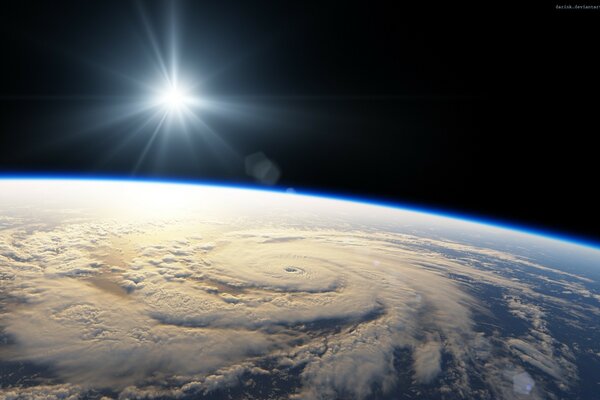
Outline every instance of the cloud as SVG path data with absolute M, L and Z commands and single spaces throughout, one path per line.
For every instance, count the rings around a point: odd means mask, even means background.
M 413 354 L 415 377 L 420 383 L 430 383 L 441 371 L 441 358 L 442 346 L 438 336 L 436 338 L 434 334 L 432 338 L 416 347 Z
M 562 291 L 591 300 L 598 295 L 583 276 L 562 272 L 502 251 L 381 228 L 372 222 L 349 223 L 349 211 L 332 207 L 327 213 L 306 199 L 296 211 L 304 213 L 300 221 L 283 217 L 279 207 L 263 207 L 270 217 L 243 212 L 226 218 L 198 200 L 199 211 L 183 218 L 157 216 L 116 220 L 110 217 L 63 216 L 42 229 L 6 228 L 15 221 L 3 219 L 0 234 L 0 269 L 2 308 L 0 324 L 11 340 L 0 352 L 2 360 L 48 365 L 56 375 L 54 385 L 3 388 L 1 394 L 15 396 L 67 390 L 65 397 L 96 388 L 108 388 L 124 398 L 207 396 L 216 391 L 248 384 L 265 376 L 286 383 L 289 394 L 299 398 L 366 398 L 375 393 L 391 393 L 407 384 L 420 390 L 453 391 L 483 398 L 514 398 L 513 376 L 529 377 L 535 384 L 528 396 L 540 399 L 547 378 L 567 389 L 579 376 L 573 354 L 555 338 L 547 308 L 562 309 L 561 319 L 583 325 L 586 315 L 598 315 L 598 308 L 591 303 L 565 303 Z M 485 299 L 504 309 L 525 328 L 514 333 L 494 317 Z M 400 381 L 398 368 L 407 369 L 410 381 Z M 408 361 L 399 364 L 399 351 L 409 352 Z M 543 283 L 561 288 L 555 292 L 543 291 Z M 483 383 L 474 390 L 472 380 Z
M 74 385 L 66 384 L 59 385 L 38 385 L 31 387 L 16 387 L 0 388 L 0 398 L 7 400 L 78 400 L 82 392 L 82 388 Z

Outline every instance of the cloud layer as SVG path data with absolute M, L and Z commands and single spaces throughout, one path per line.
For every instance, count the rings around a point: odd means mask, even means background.
M 311 399 L 384 397 L 398 391 L 418 391 L 439 397 L 452 392 L 475 398 L 559 398 L 578 385 L 577 349 L 555 337 L 549 313 L 582 334 L 600 313 L 595 281 L 583 275 L 564 271 L 489 244 L 503 236 L 485 230 L 479 246 L 444 237 L 438 230 L 461 232 L 475 228 L 450 221 L 395 210 L 295 196 L 215 189 L 127 186 L 130 197 L 106 197 L 123 191 L 112 183 L 36 183 L 1 183 L 0 200 L 0 275 L 1 326 L 8 343 L 0 347 L 0 362 L 45 367 L 53 374 L 0 387 L 0 397 L 19 398 L 84 396 L 92 391 L 113 397 L 134 398 L 208 396 L 223 390 L 241 397 L 269 382 L 278 382 L 279 396 Z M 139 208 L 147 197 L 154 198 L 143 213 Z M 72 199 L 60 206 L 62 195 Z

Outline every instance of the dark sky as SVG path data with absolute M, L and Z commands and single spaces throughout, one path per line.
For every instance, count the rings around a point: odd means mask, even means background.
M 254 182 L 244 171 L 244 156 L 261 151 L 281 168 L 279 187 L 359 196 L 465 213 L 600 240 L 598 178 L 598 69 L 597 54 L 600 11 L 559 11 L 554 4 L 519 6 L 494 2 L 473 7 L 449 2 L 444 5 L 389 2 L 202 2 L 176 2 L 179 52 L 182 67 L 202 81 L 202 93 L 208 98 L 230 98 L 247 107 L 244 117 L 208 112 L 200 117 L 229 148 L 198 132 L 186 139 L 163 131 L 136 169 L 136 164 L 151 135 L 147 132 L 132 134 L 144 117 L 98 127 L 131 96 L 140 96 L 139 89 L 117 75 L 121 73 L 143 81 L 151 78 L 153 59 L 141 14 L 145 14 L 162 50 L 168 52 L 169 2 L 139 2 L 117 1 L 23 1 L 3 4 L 0 19 L 2 55 L 0 82 L 0 173 L 64 173 L 186 178 L 236 183 Z

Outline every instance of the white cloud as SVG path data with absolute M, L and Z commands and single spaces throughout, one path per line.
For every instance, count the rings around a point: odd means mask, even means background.
M 31 387 L 16 387 L 0 388 L 0 398 L 4 400 L 77 400 L 81 398 L 82 388 L 74 385 L 66 384 L 62 384 L 58 385 L 39 385 Z
M 91 387 L 116 389 L 122 398 L 181 397 L 190 394 L 208 394 L 218 389 L 242 384 L 241 377 L 273 372 L 264 366 L 265 359 L 283 371 L 293 368 L 300 372 L 300 387 L 293 389 L 297 398 L 367 397 L 375 387 L 384 392 L 393 390 L 398 383 L 396 349 L 408 350 L 413 360 L 407 364 L 416 385 L 440 385 L 440 390 L 455 390 L 464 393 L 499 398 L 514 397 L 512 377 L 516 374 L 543 374 L 568 387 L 578 376 L 572 353 L 554 339 L 543 304 L 559 306 L 574 320 L 600 311 L 585 303 L 566 307 L 564 299 L 540 291 L 536 284 L 514 277 L 515 271 L 527 270 L 530 275 L 553 273 L 551 284 L 590 299 L 599 295 L 585 286 L 588 278 L 558 271 L 504 252 L 383 229 L 376 224 L 349 224 L 348 209 L 333 207 L 323 209 L 307 200 L 295 209 L 303 218 L 283 217 L 276 207 L 263 207 L 269 218 L 255 212 L 252 203 L 241 207 L 240 215 L 228 208 L 225 212 L 197 200 L 186 218 L 132 215 L 115 220 L 112 211 L 91 216 L 67 214 L 41 229 L 5 228 L 13 220 L 2 219 L 3 228 L 0 232 L 0 277 L 5 277 L 0 294 L 15 300 L 8 303 L 0 323 L 15 342 L 3 349 L 2 359 L 49 365 L 68 386 L 36 386 L 32 388 L 6 388 L 0 393 L 25 396 L 38 390 L 68 390 L 67 397 Z M 502 305 L 527 326 L 527 332 L 508 339 L 499 332 L 483 332 L 475 315 L 494 317 L 477 295 L 486 287 L 500 288 Z M 468 382 L 474 376 L 488 386 L 475 393 Z M 539 398 L 544 383 L 537 381 L 530 398 Z
M 420 383 L 430 383 L 441 371 L 441 357 L 442 347 L 439 338 L 434 337 L 424 343 L 421 344 L 416 347 L 413 354 L 415 377 Z

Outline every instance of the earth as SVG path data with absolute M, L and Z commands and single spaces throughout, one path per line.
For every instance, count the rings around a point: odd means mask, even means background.
M 120 181 L 40 179 L 0 179 L 0 399 L 170 399 L 599 399 L 600 387 L 600 249 L 570 242 L 464 220 L 397 208 L 298 194 L 199 185 Z

